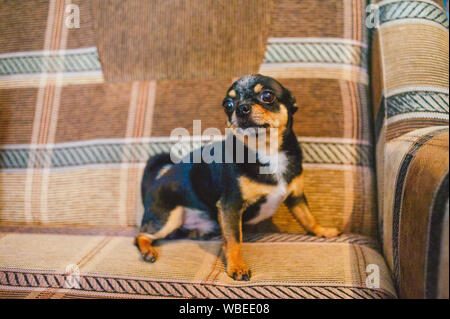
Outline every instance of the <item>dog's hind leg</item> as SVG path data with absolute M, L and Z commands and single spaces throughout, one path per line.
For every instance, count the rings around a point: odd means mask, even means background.
M 156 249 L 152 245 L 153 241 L 164 238 L 182 226 L 184 218 L 184 210 L 182 206 L 178 206 L 170 212 L 167 220 L 163 227 L 160 230 L 153 234 L 143 232 L 139 233 L 135 239 L 135 243 L 139 250 L 144 260 L 152 263 L 156 261 L 158 255 Z

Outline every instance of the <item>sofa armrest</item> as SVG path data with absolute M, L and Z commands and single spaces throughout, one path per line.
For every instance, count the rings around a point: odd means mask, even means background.
M 385 173 L 382 180 L 383 186 L 380 190 L 382 214 L 380 221 L 383 249 L 387 262 L 390 267 L 401 298 L 430 298 L 443 297 L 448 298 L 448 257 L 449 253 L 448 238 L 448 194 L 449 138 L 448 127 L 432 127 L 414 131 L 394 140 L 386 145 L 385 152 Z
M 400 298 L 448 298 L 448 177 L 449 69 L 449 54 L 448 21 L 444 9 L 436 2 L 401 1 L 384 1 L 374 7 L 380 23 L 373 31 L 371 83 L 375 123 L 379 226 L 385 257 L 392 271 Z

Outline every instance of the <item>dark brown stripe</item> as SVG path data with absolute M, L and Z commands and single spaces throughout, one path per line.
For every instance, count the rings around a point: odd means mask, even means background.
M 435 192 L 433 205 L 431 211 L 429 230 L 429 237 L 427 251 L 426 279 L 425 282 L 425 297 L 429 299 L 436 299 L 438 295 L 439 277 L 439 272 L 440 260 L 443 254 L 448 254 L 448 248 L 449 247 L 441 247 L 442 238 L 444 223 L 444 219 L 446 212 L 448 215 L 449 191 L 449 172 L 447 171 Z M 447 249 L 446 253 L 444 249 Z

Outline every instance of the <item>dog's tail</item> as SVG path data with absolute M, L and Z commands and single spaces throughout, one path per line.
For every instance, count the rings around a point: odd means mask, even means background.
M 149 159 L 144 170 L 141 187 L 142 200 L 144 201 L 144 197 L 148 190 L 158 177 L 162 169 L 167 168 L 174 164 L 171 158 L 170 153 L 164 153 L 153 156 Z

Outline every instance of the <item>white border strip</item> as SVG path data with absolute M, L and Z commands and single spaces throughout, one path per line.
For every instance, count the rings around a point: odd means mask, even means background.
M 438 93 L 449 94 L 449 88 L 440 87 L 434 86 L 406 86 L 408 87 L 404 87 L 393 89 L 387 92 L 383 92 L 383 96 L 387 98 L 403 93 L 414 92 L 418 92 L 416 91 L 423 92 L 433 92 Z
M 279 63 L 273 62 L 275 63 L 263 63 L 260 67 L 260 71 L 276 70 L 282 68 L 293 68 L 291 69 L 300 68 L 320 68 L 327 69 L 334 68 L 351 71 L 357 71 L 364 74 L 368 74 L 367 73 L 366 69 L 356 66 L 347 64 L 331 63 L 309 63 L 305 62 L 305 63 L 301 62 L 297 63 Z
M 392 3 L 399 2 L 410 2 L 412 1 L 398 0 L 383 0 L 378 3 L 375 5 L 382 6 Z M 442 10 L 444 9 L 438 5 L 434 2 L 430 0 L 414 0 L 414 1 L 427 3 L 435 6 Z
M 169 137 L 148 137 L 146 138 L 127 138 L 97 139 L 81 141 L 47 144 L 10 144 L 0 145 L 0 150 L 5 149 L 45 149 L 49 148 L 56 149 L 70 147 L 78 147 L 98 145 L 113 144 L 151 143 L 155 143 L 156 142 L 165 143 L 173 142 L 171 143 L 179 142 L 180 140 Z M 346 144 L 371 145 L 369 141 L 360 141 L 355 139 L 324 137 L 298 137 L 298 142 L 313 143 L 325 143 Z M 198 142 L 221 141 L 226 137 L 222 135 L 217 135 L 212 138 L 208 136 L 190 136 L 181 140 L 181 142 Z
M 349 39 L 339 38 L 316 38 L 312 37 L 310 38 L 306 37 L 302 38 L 296 37 L 288 37 L 286 38 L 268 38 L 267 43 L 269 44 L 292 43 L 318 43 L 325 44 L 329 43 L 338 44 L 345 44 L 359 46 L 366 48 L 367 48 L 367 44 L 359 41 Z
M 379 29 L 379 30 L 383 30 L 390 27 L 398 25 L 407 24 L 422 24 L 434 26 L 439 28 L 443 30 L 448 33 L 449 33 L 449 29 L 446 28 L 446 27 L 439 23 L 431 20 L 427 20 L 422 18 L 407 18 L 405 19 L 401 19 L 390 21 L 380 24 Z
M 89 47 L 85 48 L 81 48 L 61 50 L 50 50 L 30 51 L 16 52 L 6 53 L 0 54 L 0 59 L 4 58 L 25 57 L 36 56 L 45 57 L 52 56 L 65 55 L 85 53 L 97 53 L 97 47 Z
M 427 119 L 436 119 L 449 120 L 449 114 L 445 114 L 429 112 L 413 112 L 409 113 L 396 115 L 387 119 L 386 122 L 387 125 L 406 119 L 420 118 Z
M 71 78 L 97 76 L 103 77 L 103 73 L 101 69 L 97 71 L 91 71 L 69 72 L 61 72 L 63 73 L 55 72 L 48 73 L 42 72 L 36 73 L 18 74 L 6 75 L 0 76 L 0 81 L 16 80 L 27 79 L 39 79 L 43 78 L 50 79 L 54 79 L 63 77 L 63 80 L 69 79 Z

